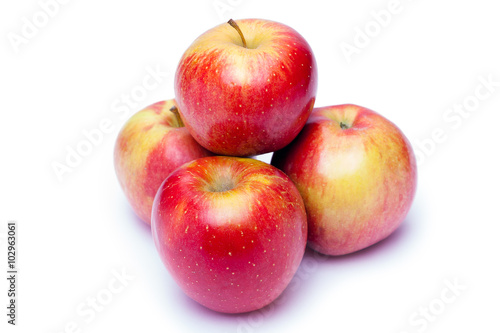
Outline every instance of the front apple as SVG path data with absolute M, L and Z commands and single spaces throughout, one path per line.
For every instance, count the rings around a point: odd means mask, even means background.
M 176 168 L 189 161 L 212 154 L 199 145 L 192 137 L 176 115 L 170 109 L 175 106 L 175 100 L 167 100 L 149 106 L 133 115 L 125 124 L 118 135 L 115 147 L 114 156 L 115 170 L 120 184 L 128 200 L 136 214 L 145 222 L 150 224 L 153 199 L 159 187 L 165 178 Z
M 408 213 L 415 194 L 417 175 L 415 157 L 409 142 L 401 131 L 392 123 L 380 115 L 368 109 L 354 105 L 342 105 L 314 109 L 311 116 L 303 130 L 292 144 L 273 155 L 272 164 L 283 170 L 294 182 L 302 195 L 308 215 L 308 243 L 311 248 L 325 254 L 340 255 L 354 252 L 367 247 L 387 237 L 398 227 Z
M 248 156 L 270 152 L 285 147 L 300 132 L 312 110 L 315 99 L 317 83 L 317 74 L 316 63 L 311 48 L 302 36 L 286 25 L 271 21 L 256 19 L 245 19 L 230 24 L 224 23 L 208 31 L 196 39 L 183 55 L 178 66 L 175 79 L 175 96 L 180 107 L 182 119 L 193 136 L 202 146 L 217 154 L 239 156 Z
M 162 184 L 155 198 L 152 213 L 152 231 L 155 245 L 164 264 L 175 280 L 188 296 L 208 308 L 224 313 L 239 313 L 259 309 L 276 299 L 290 282 L 300 263 L 305 251 L 307 236 L 307 219 L 302 199 L 297 189 L 285 174 L 273 166 L 254 159 L 217 156 L 203 158 L 190 162 L 174 171 Z

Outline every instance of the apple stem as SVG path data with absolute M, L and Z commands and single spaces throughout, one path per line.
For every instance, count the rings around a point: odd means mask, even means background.
M 244 48 L 248 48 L 247 47 L 246 41 L 243 34 L 241 30 L 237 24 L 233 19 L 229 19 L 229 21 L 227 23 L 237 31 L 241 38 L 242 42 Z
M 345 130 L 343 129 L 348 129 L 349 128 L 345 123 L 341 122 L 340 123 L 340 124 L 341 129 Z
M 178 108 L 176 106 L 172 106 L 170 109 L 171 112 L 174 113 L 179 126 L 180 127 L 184 127 L 184 124 L 180 116 L 180 114 Z

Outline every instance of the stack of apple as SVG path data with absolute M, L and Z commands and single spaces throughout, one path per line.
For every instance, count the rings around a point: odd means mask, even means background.
M 416 190 L 416 162 L 409 141 L 393 123 L 374 111 L 355 105 L 328 106 L 314 109 L 317 84 L 317 67 L 312 50 L 304 38 L 289 26 L 268 20 L 246 19 L 221 24 L 198 37 L 182 56 L 175 77 L 175 99 L 156 103 L 133 115 L 120 131 L 115 148 L 115 166 L 119 181 L 132 207 L 139 217 L 151 226 L 155 245 L 164 264 L 174 279 L 188 296 L 210 309 L 228 313 L 239 313 L 258 309 L 270 303 L 281 294 L 293 277 L 305 252 L 306 243 L 314 250 L 327 255 L 343 255 L 363 249 L 389 236 L 402 223 L 409 210 Z M 274 151 L 271 165 L 250 157 Z

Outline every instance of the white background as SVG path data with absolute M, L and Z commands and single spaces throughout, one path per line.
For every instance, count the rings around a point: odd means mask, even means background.
M 0 331 L 19 332 L 236 332 L 499 332 L 499 296 L 499 189 L 500 54 L 498 9 L 491 0 L 459 1 L 401 0 L 396 14 L 381 28 L 372 14 L 388 8 L 391 0 L 361 1 L 256 1 L 242 0 L 170 1 L 150 0 L 66 1 L 45 23 L 39 1 L 3 1 L 0 7 L 0 114 L 0 238 L 1 242 Z M 149 70 L 165 71 L 156 89 L 150 90 L 128 108 L 128 116 L 156 101 L 173 98 L 173 74 L 182 53 L 198 35 L 231 17 L 235 19 L 253 17 L 270 19 L 290 25 L 306 38 L 315 54 L 320 72 L 316 106 L 353 103 L 376 110 L 397 124 L 410 140 L 420 157 L 417 195 L 409 215 L 399 230 L 384 242 L 358 253 L 336 258 L 318 258 L 308 251 L 291 288 L 287 289 L 279 301 L 259 312 L 237 315 L 222 315 L 204 308 L 187 298 L 171 279 L 157 255 L 149 228 L 135 217 L 119 187 L 113 168 L 112 155 L 115 138 L 126 119 L 113 111 L 125 96 L 140 88 Z M 18 222 L 18 326 L 7 326 L 6 228 L 9 219 Z M 53 162 L 65 163 L 68 147 L 75 149 L 85 138 L 83 132 L 98 128 L 104 118 L 114 126 L 80 163 L 59 179 L 52 168 Z M 109 299 L 105 298 L 116 273 L 125 272 L 131 279 Z M 11 41 L 14 35 L 22 37 L 24 25 L 35 20 L 41 28 L 15 47 Z M 453 122 L 445 119 L 449 109 L 464 104 L 473 111 Z M 87 301 L 99 296 L 108 302 L 91 316 Z M 348 44 L 359 47 L 356 54 L 346 58 L 340 46 Z M 358 31 L 371 28 L 368 43 Z M 480 79 L 496 82 L 488 91 Z M 438 143 L 428 143 L 434 133 L 440 133 Z M 430 318 L 425 320 L 419 313 L 429 308 Z M 451 291 L 448 284 L 458 284 L 462 289 Z

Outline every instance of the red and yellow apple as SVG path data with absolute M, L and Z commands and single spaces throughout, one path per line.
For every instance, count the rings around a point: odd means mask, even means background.
M 292 28 L 280 23 L 259 19 L 245 19 L 222 24 L 211 29 L 196 39 L 183 55 L 177 68 L 174 85 L 176 101 L 179 105 L 182 119 L 192 136 L 205 148 L 220 155 L 248 156 L 271 152 L 284 147 L 292 141 L 305 124 L 313 108 L 317 85 L 317 68 L 313 52 L 304 38 Z
M 118 135 L 114 152 L 114 163 L 118 180 L 131 206 L 140 219 L 149 224 L 151 223 L 151 211 L 154 197 L 163 180 L 175 169 L 185 163 L 201 157 L 212 155 L 209 151 L 200 146 L 192 137 L 177 116 L 170 109 L 176 105 L 173 99 L 156 103 L 147 107 L 133 115 L 125 124 Z
M 154 243 L 164 264 L 182 290 L 191 298 L 212 310 L 228 313 L 240 313 L 262 308 L 278 297 L 290 282 L 300 263 L 305 251 L 307 236 L 307 218 L 302 198 L 291 180 L 280 170 L 264 162 L 252 159 L 222 156 L 214 156 L 195 160 L 182 166 L 169 175 L 162 184 L 155 198 L 152 213 L 152 231 Z
M 315 108 L 301 133 L 289 146 L 273 154 L 272 164 L 284 171 L 295 183 L 304 200 L 308 216 L 308 245 L 316 251 L 330 255 L 343 255 L 363 249 L 389 236 L 402 222 L 410 209 L 416 189 L 417 175 L 415 156 L 408 140 L 395 124 L 373 111 L 356 105 L 340 105 L 319 108 Z

